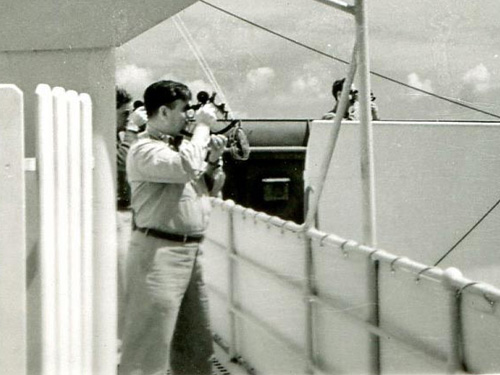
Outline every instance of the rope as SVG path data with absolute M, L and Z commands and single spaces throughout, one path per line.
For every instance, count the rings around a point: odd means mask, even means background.
M 221 87 L 218 83 L 206 60 L 197 45 L 194 39 L 189 31 L 185 25 L 179 14 L 174 17 L 174 22 L 177 28 L 185 40 L 188 46 L 194 55 L 208 79 L 210 83 L 221 98 L 221 100 L 225 103 L 229 113 L 231 113 L 227 100 L 226 96 L 225 96 Z
M 500 199 L 478 220 L 478 221 L 450 248 L 434 265 L 435 266 L 436 266 L 447 256 L 469 235 L 493 210 L 500 204 Z
M 221 12 L 232 17 L 269 33 L 294 44 L 331 59 L 344 64 L 349 64 L 349 62 L 345 60 L 324 52 L 313 47 L 309 46 L 294 39 L 283 35 L 268 28 L 240 16 L 210 3 L 204 0 L 200 0 L 200 2 Z M 436 98 L 468 109 L 500 119 L 500 115 L 487 111 L 481 109 L 461 102 L 414 86 L 405 83 L 375 71 L 370 71 L 371 74 L 382 79 L 384 79 L 401 86 L 417 91 Z

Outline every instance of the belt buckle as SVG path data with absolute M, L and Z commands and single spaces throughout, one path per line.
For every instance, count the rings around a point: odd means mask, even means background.
M 189 235 L 185 234 L 183 236 L 183 243 L 186 243 L 187 241 L 188 236 Z

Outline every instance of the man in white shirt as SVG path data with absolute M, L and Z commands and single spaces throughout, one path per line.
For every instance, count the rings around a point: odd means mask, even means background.
M 171 81 L 159 81 L 148 87 L 144 95 L 144 102 L 148 117 L 146 130 L 129 150 L 127 161 L 127 174 L 132 192 L 131 206 L 134 213 L 134 227 L 127 262 L 127 290 L 121 361 L 119 373 L 129 375 L 164 374 L 169 366 L 173 375 L 211 374 L 212 339 L 209 324 L 207 300 L 198 259 L 200 243 L 207 226 L 211 207 L 209 197 L 217 195 L 222 187 L 225 177 L 221 167 L 221 157 L 228 139 L 221 135 L 210 135 L 210 127 L 216 123 L 215 109 L 210 103 L 196 112 L 194 132 L 190 140 L 184 139 L 182 134 L 188 123 L 187 111 L 192 94 L 185 85 Z

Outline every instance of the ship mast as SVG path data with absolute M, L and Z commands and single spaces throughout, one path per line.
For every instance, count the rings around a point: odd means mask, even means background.
M 375 181 L 373 143 L 373 135 L 371 113 L 370 94 L 371 90 L 368 39 L 367 0 L 356 0 L 355 6 L 336 0 L 315 0 L 330 6 L 336 9 L 341 10 L 354 16 L 356 24 L 356 41 L 354 46 L 349 71 L 344 86 L 348 88 L 352 85 L 356 72 L 358 72 L 359 84 L 360 114 L 360 163 L 362 183 L 362 212 L 363 244 L 373 247 L 377 245 L 376 226 Z M 349 90 L 343 90 L 341 96 L 337 115 L 334 120 L 333 133 L 329 142 L 321 165 L 319 178 L 317 184 L 313 188 L 306 218 L 305 227 L 312 227 L 318 208 L 319 201 L 321 196 L 335 146 L 340 125 L 348 106 Z
M 329 140 L 320 168 L 320 174 L 315 186 L 308 187 L 309 201 L 304 230 L 308 230 L 314 226 L 319 202 L 340 130 L 340 126 L 348 107 L 349 93 L 356 72 L 358 72 L 359 84 L 360 116 L 360 160 L 362 191 L 362 216 L 363 244 L 375 248 L 377 240 L 376 233 L 375 175 L 374 168 L 373 133 L 372 127 L 370 95 L 371 91 L 369 55 L 367 0 L 356 0 L 355 6 L 336 0 L 316 0 L 350 14 L 354 16 L 356 27 L 356 39 L 353 50 L 349 71 L 344 84 L 338 108 Z M 372 265 L 367 265 L 369 298 L 370 302 L 369 320 L 372 325 L 379 326 L 378 262 L 374 261 Z M 370 365 L 372 374 L 380 374 L 380 347 L 378 335 L 372 335 L 370 345 Z M 308 310 L 308 318 L 311 325 L 314 318 L 312 312 Z M 309 355 L 310 362 L 314 364 L 314 356 L 312 351 Z M 311 249 L 308 253 L 308 258 L 312 258 Z M 312 343 L 308 347 L 313 348 Z M 313 281 L 309 280 L 311 286 Z

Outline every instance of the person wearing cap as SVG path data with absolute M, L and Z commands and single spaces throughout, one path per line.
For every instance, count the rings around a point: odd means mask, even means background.
M 118 371 L 121 375 L 166 373 L 169 368 L 173 375 L 186 374 L 211 375 L 212 338 L 209 323 L 207 300 L 199 260 L 200 250 L 199 246 L 208 223 L 211 207 L 209 197 L 219 195 L 225 176 L 221 167 L 221 159 L 227 140 L 224 135 L 210 135 L 210 127 L 216 124 L 215 108 L 211 105 L 202 106 L 196 113 L 193 134 L 190 140 L 184 139 L 182 134 L 188 123 L 187 113 L 192 92 L 182 83 L 170 81 L 159 81 L 149 86 L 144 93 L 144 102 L 148 118 L 146 130 L 130 148 L 127 159 L 127 173 L 132 192 L 131 205 L 134 215 L 134 227 L 127 260 L 127 289 L 121 360 Z

